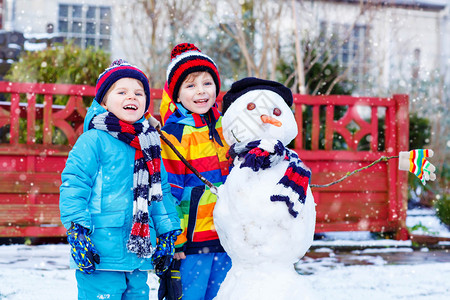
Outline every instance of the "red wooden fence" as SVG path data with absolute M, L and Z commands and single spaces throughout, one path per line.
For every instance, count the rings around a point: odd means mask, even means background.
M 94 87 L 88 86 L 57 84 L 39 84 L 0 82 L 0 133 L 0 236 L 18 237 L 61 236 L 66 233 L 60 222 L 58 205 L 60 178 L 68 153 L 82 130 L 82 124 L 86 111 L 82 97 L 92 97 L 95 92 Z M 341 96 L 316 96 L 294 95 L 295 113 L 300 133 L 295 140 L 295 149 L 313 172 L 312 183 L 319 184 L 329 183 L 343 176 L 348 172 L 366 165 L 382 156 L 395 155 L 408 148 L 408 96 L 396 95 L 391 98 L 376 98 Z M 317 219 L 316 232 L 337 231 L 360 231 L 395 232 L 400 239 L 408 238 L 405 222 L 406 216 L 406 173 L 397 171 L 397 158 L 361 172 L 338 184 L 330 187 L 313 189 L 317 207 Z M 152 101 L 149 110 L 157 116 L 162 90 L 153 89 L 151 97 Z M 66 136 L 69 145 L 56 145 L 53 141 L 56 128 Z M 341 136 L 340 140 L 349 149 L 339 150 L 332 149 L 336 133 Z M 68 95 L 70 100 L 64 105 L 52 105 L 56 95 Z M 378 144 L 381 138 L 379 127 L 384 126 L 385 143 L 380 151 Z M 367 151 L 358 151 L 358 146 L 369 135 Z M 347 110 L 342 117 L 334 116 L 339 108 Z M 303 119 L 305 110 L 311 111 L 312 119 Z M 359 108 L 365 108 L 369 113 L 361 113 Z M 36 136 L 38 131 L 42 133 L 42 138 Z
M 404 95 L 395 95 L 391 98 L 336 96 L 318 96 L 294 95 L 295 113 L 300 133 L 296 139 L 295 149 L 312 171 L 312 184 L 326 184 L 342 177 L 348 172 L 365 166 L 383 156 L 393 156 L 408 149 L 409 133 L 408 97 Z M 405 225 L 407 205 L 407 173 L 398 169 L 398 159 L 392 159 L 356 174 L 338 184 L 325 188 L 314 188 L 313 192 L 317 206 L 317 219 L 316 232 L 339 231 L 356 231 L 395 232 L 398 239 L 408 239 L 408 233 Z M 311 139 L 311 150 L 302 149 L 305 133 L 303 129 L 306 122 L 312 122 Z M 334 133 L 339 133 L 348 146 L 348 151 L 333 150 L 332 145 Z M 312 120 L 302 120 L 302 108 L 312 105 Z M 368 151 L 357 151 L 358 146 L 367 135 L 370 142 Z M 348 107 L 345 115 L 336 120 L 334 115 L 336 107 Z M 364 120 L 357 108 L 366 107 L 370 116 L 370 121 Z M 378 145 L 380 136 L 379 125 L 384 128 L 384 146 L 380 151 Z M 319 149 L 319 134 L 322 126 L 324 130 L 324 150 Z M 320 123 L 320 107 L 325 107 L 325 124 Z M 358 128 L 352 135 L 349 128 L 356 123 Z M 384 118 L 379 117 L 384 111 Z

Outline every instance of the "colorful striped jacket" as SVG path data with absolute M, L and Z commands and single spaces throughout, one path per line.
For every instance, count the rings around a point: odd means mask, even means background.
M 166 85 L 164 90 L 160 110 L 164 134 L 189 163 L 207 179 L 216 186 L 223 184 L 229 171 L 226 155 L 229 148 L 222 135 L 221 116 L 216 105 L 204 115 L 189 112 L 181 105 L 177 105 L 169 96 Z M 184 164 L 167 144 L 163 140 L 161 144 L 163 162 L 168 174 L 168 180 L 171 186 L 173 196 L 177 199 L 177 209 L 181 223 L 182 233 L 178 238 L 175 244 L 177 251 L 182 251 L 188 254 L 195 254 L 211 252 L 223 252 L 213 222 L 213 211 L 217 198 L 201 180 L 188 168 Z

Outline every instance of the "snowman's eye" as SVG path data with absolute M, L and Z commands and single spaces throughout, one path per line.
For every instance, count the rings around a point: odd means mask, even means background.
M 280 116 L 282 112 L 281 111 L 279 108 L 274 108 L 273 113 L 275 116 Z
M 256 105 L 254 103 L 250 103 L 247 105 L 247 109 L 250 110 L 252 110 L 256 108 Z

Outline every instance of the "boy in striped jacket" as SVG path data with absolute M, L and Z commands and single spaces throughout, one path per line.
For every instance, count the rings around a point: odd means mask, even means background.
M 160 109 L 163 126 L 162 130 L 167 138 L 195 169 L 216 186 L 223 184 L 228 174 L 228 163 L 226 157 L 228 149 L 222 134 L 221 116 L 217 108 L 216 99 L 220 90 L 220 80 L 217 68 L 213 60 L 192 44 L 183 43 L 175 46 L 171 53 L 171 61 L 167 70 L 167 80 Z M 169 146 L 162 141 L 162 159 L 169 175 L 168 179 L 177 202 L 176 207 L 180 218 L 182 231 L 175 244 L 176 250 L 174 258 L 181 261 L 181 278 L 183 289 L 183 299 L 213 299 L 231 266 L 231 261 L 221 245 L 213 223 L 213 211 L 217 198 L 203 182 L 185 166 Z

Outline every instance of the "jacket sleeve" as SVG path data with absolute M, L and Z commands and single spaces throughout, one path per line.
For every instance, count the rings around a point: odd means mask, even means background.
M 61 176 L 62 182 L 60 189 L 60 198 L 59 205 L 62 225 L 67 229 L 71 226 L 71 221 L 91 230 L 91 217 L 88 209 L 88 203 L 94 182 L 98 172 L 99 166 L 99 159 L 94 138 L 91 134 L 82 134 L 78 139 L 73 148 L 70 152 L 64 169 Z
M 174 196 L 177 213 L 180 220 L 180 224 L 182 232 L 178 237 L 175 245 L 178 249 L 185 244 L 187 240 L 187 229 L 189 214 L 189 206 L 192 187 L 185 187 L 185 179 L 187 171 L 187 168 L 171 148 L 162 140 L 161 142 L 163 162 L 168 174 L 168 182 L 169 182 L 172 194 Z M 179 140 L 176 136 L 176 134 L 171 134 L 168 132 L 177 131 L 178 127 L 171 127 L 168 131 L 164 131 L 165 136 L 175 147 L 182 156 L 186 158 L 187 154 L 186 147 L 182 146 L 183 139 Z
M 157 235 L 158 236 L 167 232 L 175 230 L 180 229 L 180 221 L 175 206 L 175 200 L 171 193 L 171 189 L 168 180 L 168 176 L 163 163 L 161 165 L 161 183 L 163 195 L 163 200 L 159 202 L 153 202 L 151 205 L 150 210 L 153 221 Z

